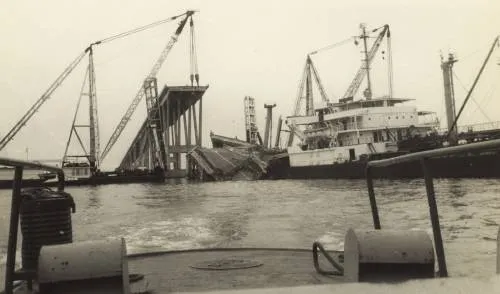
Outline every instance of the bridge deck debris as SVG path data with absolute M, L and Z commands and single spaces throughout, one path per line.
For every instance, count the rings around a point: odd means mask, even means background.
M 222 136 L 210 133 L 212 143 L 215 148 L 207 148 L 197 147 L 191 150 L 187 155 L 190 168 L 187 175 L 192 179 L 208 181 L 241 180 L 254 180 L 266 178 L 268 174 L 269 161 L 281 154 L 274 151 L 264 149 L 260 146 L 248 143 L 239 139 Z

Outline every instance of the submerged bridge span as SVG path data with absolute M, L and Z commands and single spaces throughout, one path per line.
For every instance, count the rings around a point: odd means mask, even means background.
M 119 166 L 120 170 L 132 170 L 142 168 L 153 169 L 159 165 L 163 167 L 167 177 L 184 177 L 186 173 L 185 155 L 195 147 L 201 147 L 202 137 L 202 97 L 209 86 L 165 86 L 156 99 L 157 103 L 151 110 L 128 149 Z M 151 117 L 155 118 L 155 124 L 151 122 Z

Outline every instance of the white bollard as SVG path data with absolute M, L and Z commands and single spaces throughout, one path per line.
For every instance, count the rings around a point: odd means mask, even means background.
M 96 241 L 80 242 L 67 244 L 46 246 L 42 247 L 39 258 L 38 271 L 38 281 L 40 288 L 40 293 L 121 293 L 130 294 L 128 267 L 125 240 L 122 238 L 117 240 L 107 241 Z
M 356 231 L 349 229 L 346 235 L 344 245 L 344 277 L 347 282 L 361 282 L 365 281 L 372 282 L 403 280 L 418 278 L 430 278 L 434 277 L 434 251 L 432 241 L 428 235 L 422 231 L 398 231 L 382 230 Z

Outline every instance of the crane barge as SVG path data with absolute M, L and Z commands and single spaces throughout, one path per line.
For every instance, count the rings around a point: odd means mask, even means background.
M 192 17 L 195 11 L 190 10 L 184 13 L 121 33 L 109 37 L 92 43 L 81 52 L 64 70 L 35 103 L 0 141 L 0 151 L 6 147 L 30 120 L 34 115 L 50 98 L 59 87 L 80 63 L 88 56 L 88 64 L 76 108 L 61 164 L 67 175 L 66 181 L 68 185 L 82 185 L 95 184 L 163 181 L 166 160 L 165 147 L 163 140 L 164 127 L 161 120 L 158 116 L 159 101 L 157 95 L 158 91 L 156 77 L 170 52 L 177 41 L 188 21 L 191 27 L 191 57 L 191 88 L 195 82 L 199 87 L 199 79 Z M 102 152 L 100 152 L 100 143 L 94 61 L 94 48 L 116 40 L 126 37 L 177 19 L 181 19 L 176 30 L 162 51 L 148 74 L 143 81 L 127 110 L 119 122 Z M 146 120 L 148 141 L 153 160 L 152 168 L 145 170 L 104 172 L 100 170 L 100 166 L 115 144 L 141 101 L 146 96 L 147 116 Z M 89 113 L 88 124 L 78 124 L 77 117 L 83 96 L 88 97 Z M 44 182 L 52 177 L 46 174 L 40 174 L 40 179 L 27 179 L 23 182 L 25 186 L 38 186 L 42 183 L 49 186 L 52 182 Z M 80 152 L 70 153 L 69 146 L 74 139 L 78 142 Z M 81 135 L 82 129 L 88 129 L 89 137 L 89 142 L 84 142 Z M 11 181 L 0 180 L 0 188 L 10 188 L 12 185 Z

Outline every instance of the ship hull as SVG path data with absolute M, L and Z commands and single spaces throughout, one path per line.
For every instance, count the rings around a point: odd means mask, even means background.
M 477 154 L 468 154 L 434 158 L 428 159 L 428 165 L 433 177 L 440 178 L 500 178 L 500 151 L 491 151 Z M 284 158 L 279 161 L 274 161 L 270 168 L 269 173 L 269 179 L 360 179 L 365 178 L 366 167 L 368 160 L 359 160 L 335 164 L 293 167 L 289 165 L 288 158 Z M 421 178 L 423 174 L 421 166 L 419 162 L 412 162 L 386 167 L 375 168 L 372 173 L 375 178 L 399 179 L 410 178 Z

